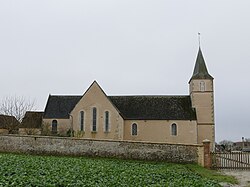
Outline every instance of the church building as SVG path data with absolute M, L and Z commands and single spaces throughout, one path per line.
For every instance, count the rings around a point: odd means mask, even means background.
M 200 144 L 206 139 L 210 140 L 213 146 L 215 142 L 214 104 L 213 77 L 209 74 L 200 47 L 199 49 L 192 77 L 189 81 L 189 95 L 174 96 L 162 95 L 111 96 L 107 95 L 96 81 L 93 82 L 83 95 L 75 96 L 49 95 L 43 117 L 43 123 L 48 125 L 52 133 L 57 134 L 65 134 L 73 129 L 73 135 L 78 138 L 104 140 L 133 141 L 138 141 L 160 143 Z

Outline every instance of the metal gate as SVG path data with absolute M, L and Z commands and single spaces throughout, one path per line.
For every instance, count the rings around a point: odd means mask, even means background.
M 250 153 L 242 152 L 237 152 L 223 153 L 219 153 L 213 152 L 212 154 L 211 152 L 212 165 L 212 169 L 237 169 L 246 170 L 250 170 Z

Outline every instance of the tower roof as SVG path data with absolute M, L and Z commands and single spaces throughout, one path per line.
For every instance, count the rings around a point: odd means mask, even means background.
M 206 66 L 205 61 L 203 57 L 201 49 L 199 48 L 198 54 L 197 56 L 195 65 L 193 74 L 190 80 L 191 81 L 193 79 L 213 79 L 213 77 L 209 74 Z

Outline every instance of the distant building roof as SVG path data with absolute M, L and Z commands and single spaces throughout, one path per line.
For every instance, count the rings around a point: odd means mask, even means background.
M 250 148 L 244 148 L 243 147 L 242 152 L 250 152 Z
M 25 115 L 20 126 L 20 128 L 41 128 L 42 124 L 42 122 L 43 112 L 31 111 L 27 111 L 25 114 Z
M 6 115 L 0 114 L 0 128 L 3 128 L 7 129 L 9 125 L 10 126 L 13 126 L 18 128 L 19 123 L 20 124 L 17 119 L 13 116 Z
M 233 144 L 234 146 L 243 147 L 243 145 L 247 147 L 250 147 L 250 142 L 246 141 L 243 142 L 241 141 L 237 142 L 234 142 Z
M 151 120 L 196 120 L 196 113 L 194 108 L 192 108 L 190 96 L 107 96 L 112 103 L 117 108 L 124 119 Z M 44 118 L 69 118 L 69 114 L 73 109 L 82 96 L 50 96 L 45 109 Z

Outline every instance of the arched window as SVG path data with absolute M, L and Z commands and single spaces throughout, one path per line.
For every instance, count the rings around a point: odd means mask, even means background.
M 176 136 L 177 134 L 177 126 L 174 122 L 171 126 L 171 135 Z
M 52 133 L 55 134 L 57 133 L 57 120 L 53 120 L 52 123 Z
M 135 123 L 132 124 L 132 130 L 131 128 L 132 132 L 132 135 L 137 135 L 137 124 Z
M 94 106 L 92 113 L 93 114 L 92 119 L 92 131 L 95 132 L 97 131 L 97 110 Z
M 80 111 L 80 131 L 84 131 L 84 111 Z
M 204 92 L 205 90 L 205 83 L 206 82 L 202 81 L 200 83 L 200 91 Z
M 109 130 L 109 111 L 105 111 L 105 132 L 108 132 Z

